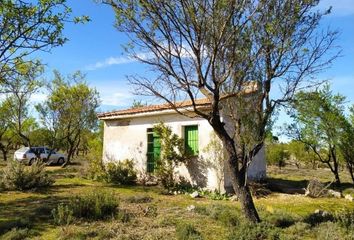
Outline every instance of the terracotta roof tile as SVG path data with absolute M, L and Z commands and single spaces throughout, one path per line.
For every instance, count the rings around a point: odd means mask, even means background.
M 102 113 L 97 114 L 97 117 L 101 119 L 101 118 L 119 116 L 135 114 L 151 112 L 166 110 L 169 110 L 174 109 L 167 103 L 164 104 L 154 105 L 145 106 L 136 108 L 132 108 L 114 111 Z M 178 108 L 184 108 L 192 106 L 192 101 L 189 100 L 187 101 L 176 102 L 175 105 Z M 210 101 L 206 98 L 202 98 L 204 99 L 196 99 L 195 101 L 197 106 L 206 106 L 210 105 Z
M 98 119 L 112 118 L 110 117 L 129 115 L 137 114 L 142 113 L 155 112 L 165 110 L 170 110 L 174 109 L 168 103 L 164 103 L 166 104 L 153 105 L 136 108 L 132 108 L 121 110 L 102 113 L 97 114 Z M 240 93 L 245 95 L 249 94 L 256 93 L 259 89 L 257 82 L 251 82 L 244 86 L 244 87 L 242 91 L 232 94 L 228 94 L 221 97 L 220 100 L 226 99 L 232 97 L 239 95 Z M 200 107 L 208 107 L 210 106 L 210 102 L 207 98 L 203 98 L 201 99 L 196 99 L 195 101 L 197 106 Z M 178 108 L 185 108 L 190 107 L 192 106 L 192 102 L 193 101 L 190 100 L 186 101 L 176 102 L 174 105 Z

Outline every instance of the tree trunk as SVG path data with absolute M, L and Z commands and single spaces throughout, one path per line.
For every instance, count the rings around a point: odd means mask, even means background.
M 335 158 L 333 161 L 334 163 L 332 168 L 332 164 L 331 166 L 330 162 L 326 162 L 329 167 L 331 171 L 334 175 L 335 179 L 335 184 L 338 186 L 340 186 L 341 183 L 338 170 L 338 164 Z
M 231 166 L 233 165 L 228 164 L 230 169 L 232 181 L 233 188 L 241 204 L 242 211 L 243 211 L 246 217 L 249 221 L 253 223 L 257 223 L 260 222 L 260 218 L 254 204 L 252 196 L 248 185 L 247 182 L 243 181 L 244 177 L 241 175 L 245 175 L 243 174 L 237 174 L 234 167 Z
M 5 149 L 1 148 L 1 149 L 3 156 L 3 160 L 6 161 L 7 161 L 7 151 Z
M 239 163 L 244 162 L 241 160 L 245 157 L 243 153 L 238 156 L 234 139 L 228 134 L 224 127 L 224 123 L 220 122 L 220 117 L 216 116 L 209 121 L 211 125 L 222 142 L 225 149 L 228 155 L 227 168 L 228 166 L 231 177 L 232 185 L 234 190 L 241 204 L 242 210 L 248 220 L 253 223 L 257 223 L 261 221 L 260 220 L 258 213 L 255 207 L 251 193 L 246 180 L 247 169 L 247 165 L 242 166 L 239 169 Z
M 349 163 L 348 161 L 347 164 L 347 168 L 349 172 L 352 179 L 353 184 L 354 182 L 354 174 L 353 169 L 354 165 Z

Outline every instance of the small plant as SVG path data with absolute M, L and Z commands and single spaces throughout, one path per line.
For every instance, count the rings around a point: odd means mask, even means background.
M 73 222 L 74 218 L 73 215 L 73 211 L 69 206 L 62 203 L 52 210 L 52 214 L 54 219 L 54 223 L 57 225 L 68 225 Z
M 70 205 L 72 209 L 74 217 L 81 218 L 95 220 L 105 219 L 114 216 L 118 211 L 118 203 L 113 193 L 102 191 L 96 191 L 86 195 L 73 197 L 70 201 Z
M 30 239 L 29 236 L 29 229 L 27 228 L 13 228 L 12 230 L 1 236 L 1 239 L 6 240 L 21 240 Z
M 130 213 L 124 210 L 120 211 L 119 212 L 117 215 L 117 220 L 118 218 L 121 222 L 126 223 L 130 221 L 132 216 Z
M 351 240 L 353 239 L 353 235 L 352 234 L 348 234 L 344 229 L 339 226 L 339 224 L 332 222 L 325 222 L 320 224 L 314 229 L 317 239 L 326 240 Z
M 201 235 L 192 224 L 186 223 L 180 223 L 182 224 L 178 224 L 176 228 L 176 235 L 178 240 L 201 240 L 203 239 Z
M 84 195 L 72 197 L 67 205 L 61 204 L 58 205 L 57 208 L 52 211 L 53 218 L 55 223 L 59 225 L 67 225 L 72 222 L 74 217 L 77 218 L 81 218 L 89 220 L 100 220 L 105 219 L 116 216 L 118 212 L 118 203 L 113 193 L 102 191 L 97 191 Z
M 280 234 L 279 229 L 278 229 L 266 222 L 260 222 L 262 223 L 252 224 L 244 224 L 234 229 L 231 233 L 228 238 L 230 240 L 264 240 L 269 239 L 273 240 L 280 239 Z
M 10 161 L 7 166 L 3 171 L 1 175 L 2 175 L 2 184 L 6 190 L 18 190 L 22 191 L 27 190 L 36 190 L 41 188 L 45 188 L 50 186 L 55 182 L 45 171 L 45 163 L 36 162 L 30 166 L 25 166 L 18 162 L 14 161 Z
M 105 180 L 110 183 L 112 183 L 124 185 L 130 185 L 135 184 L 135 183 L 137 179 L 137 173 L 135 169 L 134 168 L 134 162 L 135 161 L 126 159 L 125 161 L 111 162 L 107 163 L 105 167 Z
M 348 228 L 346 229 L 354 228 L 354 210 L 349 210 L 347 211 L 337 212 L 335 215 L 335 220 L 343 227 Z
M 287 213 L 282 211 L 275 211 L 275 213 L 268 215 L 266 218 L 268 222 L 277 227 L 284 228 L 286 228 L 291 226 L 296 223 L 294 217 Z
M 156 171 L 156 175 L 159 181 L 163 187 L 169 191 L 173 190 L 177 183 L 178 182 L 175 175 L 175 168 L 181 163 L 185 160 L 183 144 L 183 140 L 177 135 L 172 132 L 171 128 L 167 126 L 163 123 L 158 123 L 154 128 L 154 132 L 160 137 L 161 141 L 161 151 L 159 159 L 157 161 Z

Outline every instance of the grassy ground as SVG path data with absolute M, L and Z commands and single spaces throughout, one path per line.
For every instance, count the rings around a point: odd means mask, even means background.
M 234 212 L 240 216 L 240 206 L 238 202 L 232 202 L 228 200 L 212 200 L 205 198 L 192 199 L 189 195 L 163 195 L 158 187 L 121 187 L 88 180 L 80 177 L 80 165 L 76 164 L 64 169 L 57 166 L 47 167 L 47 171 L 56 179 L 55 184 L 44 192 L 21 192 L 13 191 L 0 193 L 0 238 L 6 239 L 9 235 L 9 231 L 14 228 L 29 228 L 30 232 L 25 234 L 31 239 L 176 239 L 176 226 L 182 223 L 191 223 L 200 234 L 198 239 L 239 239 L 230 237 L 230 232 L 234 231 L 228 224 L 230 220 L 229 217 L 220 217 L 216 211 Z M 287 194 L 275 192 L 265 198 L 255 199 L 255 203 L 263 219 L 270 220 L 276 218 L 283 219 L 288 217 L 294 220 L 290 225 L 279 229 L 283 239 L 340 239 L 344 236 L 348 239 L 354 239 L 353 232 L 347 232 L 343 229 L 339 229 L 340 234 L 331 232 L 325 233 L 320 232 L 339 227 L 324 223 L 313 227 L 306 223 L 305 219 L 317 209 L 325 210 L 333 213 L 337 211 L 354 211 L 354 204 L 344 199 L 324 198 L 312 199 L 299 194 Z M 119 210 L 129 213 L 130 219 L 124 222 L 114 219 L 103 221 L 77 221 L 73 224 L 65 226 L 55 226 L 50 212 L 60 203 L 68 201 L 72 196 L 102 190 L 113 192 L 119 200 Z M 279 170 L 270 166 L 269 171 L 270 182 L 288 184 L 288 186 L 301 189 L 306 184 L 306 180 L 316 177 L 325 182 L 330 181 L 331 177 L 324 168 L 314 171 L 289 168 Z M 138 198 L 148 197 L 152 200 L 144 203 L 137 203 L 131 200 L 132 195 Z M 345 183 L 344 192 L 353 193 L 353 185 Z M 196 211 L 190 211 L 186 209 L 191 205 L 196 206 Z

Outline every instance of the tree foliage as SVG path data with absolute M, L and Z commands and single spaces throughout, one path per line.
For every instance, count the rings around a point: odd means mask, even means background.
M 344 118 L 342 125 L 343 131 L 340 137 L 339 148 L 340 149 L 346 164 L 346 166 L 354 184 L 354 149 L 353 145 L 354 141 L 354 105 L 352 105 L 349 110 L 350 114 L 345 120 Z
M 312 92 L 301 92 L 297 94 L 293 104 L 295 111 L 292 115 L 294 122 L 289 128 L 289 133 L 297 140 L 303 142 L 306 146 L 312 150 L 318 160 L 328 166 L 331 170 L 335 177 L 336 182 L 340 184 L 339 171 L 339 147 L 340 139 L 343 133 L 343 129 L 342 127 L 345 120 L 343 112 L 344 112 L 344 105 L 345 97 L 333 94 L 328 85 L 323 88 Z
M 172 132 L 171 128 L 163 123 L 160 123 L 154 126 L 154 132 L 160 137 L 161 151 L 159 159 L 157 160 L 156 169 L 156 175 L 159 179 L 162 185 L 168 190 L 172 189 L 176 185 L 177 181 L 175 172 L 178 165 L 185 160 L 183 142 L 183 140 L 177 135 Z
M 48 98 L 44 103 L 37 105 L 37 109 L 40 114 L 41 123 L 49 130 L 52 148 L 63 148 L 67 150 L 68 156 L 68 163 L 73 156 L 83 138 L 85 131 L 91 131 L 97 128 L 97 124 L 96 111 L 99 105 L 99 96 L 97 91 L 87 85 L 84 80 L 85 76 L 78 72 L 70 75 L 66 78 L 56 71 L 54 79 L 49 85 L 49 94 Z
M 2 0 L 0 6 L 0 84 L 6 84 L 12 81 L 12 76 L 19 74 L 19 66 L 29 62 L 34 62 L 31 58 L 32 54 L 37 51 L 49 51 L 51 48 L 62 45 L 68 40 L 63 34 L 64 23 L 69 21 L 84 22 L 89 20 L 87 16 L 84 16 L 71 19 L 71 10 L 66 4 L 66 0 L 37 0 L 33 1 L 11 0 Z

